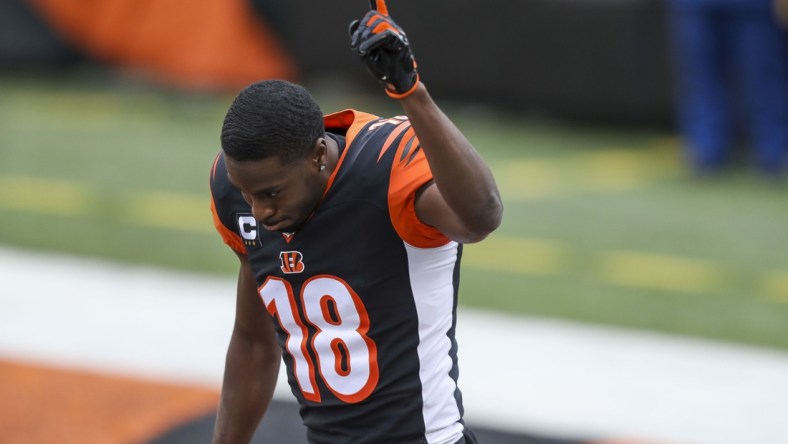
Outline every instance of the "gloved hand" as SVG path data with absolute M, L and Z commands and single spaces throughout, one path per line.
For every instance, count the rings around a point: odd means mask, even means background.
M 404 32 L 389 16 L 384 3 L 378 0 L 379 8 L 371 10 L 360 20 L 355 20 L 350 24 L 349 31 L 351 39 L 350 44 L 352 49 L 356 51 L 372 75 L 384 85 L 386 93 L 393 98 L 400 99 L 406 97 L 416 90 L 419 80 L 416 63 L 408 40 Z

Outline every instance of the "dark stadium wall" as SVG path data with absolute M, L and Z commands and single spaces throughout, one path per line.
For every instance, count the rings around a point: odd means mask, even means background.
M 569 119 L 641 124 L 661 124 L 670 122 L 672 113 L 672 73 L 663 0 L 489 0 L 482 2 L 475 0 L 389 0 L 389 10 L 409 35 L 425 81 L 435 95 L 503 106 L 520 111 L 540 113 Z M 347 23 L 366 7 L 366 0 L 316 1 L 307 8 L 289 1 L 288 29 L 299 29 L 285 35 L 290 51 L 306 78 L 335 74 L 357 85 L 377 87 L 357 66 L 358 62 L 348 48 Z
M 539 114 L 573 120 L 648 125 L 668 123 L 672 117 L 672 68 L 669 57 L 663 0 L 490 0 L 483 2 L 467 0 L 389 0 L 391 12 L 411 38 L 424 81 L 436 97 L 500 106 L 519 112 Z M 4 0 L 0 7 L 0 67 L 20 66 L 25 59 L 64 63 L 80 53 L 100 62 L 147 72 L 151 77 L 184 87 L 232 90 L 260 78 L 280 77 L 308 82 L 328 80 L 373 92 L 378 88 L 348 47 L 347 24 L 368 8 L 368 0 L 285 2 L 278 0 L 195 0 L 185 9 L 180 2 L 156 0 Z
M 0 5 L 0 70 L 5 71 L 48 69 L 55 67 L 68 66 L 82 59 L 81 55 L 78 50 L 62 40 L 48 24 L 38 15 L 36 10 L 25 0 L 1 0 Z

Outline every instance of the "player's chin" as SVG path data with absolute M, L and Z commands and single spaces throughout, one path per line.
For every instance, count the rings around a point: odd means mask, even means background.
M 290 219 L 285 219 L 279 221 L 275 223 L 267 224 L 262 224 L 262 227 L 268 231 L 275 232 L 288 233 L 292 233 L 298 231 L 300 224 L 294 224 Z
M 291 234 L 295 233 L 299 230 L 300 226 L 298 226 L 291 225 L 286 227 L 278 229 L 277 231 L 284 234 Z
M 277 231 L 282 232 L 286 232 L 292 224 L 287 220 L 279 220 L 281 221 L 274 222 L 262 223 L 261 225 L 265 230 L 273 232 Z

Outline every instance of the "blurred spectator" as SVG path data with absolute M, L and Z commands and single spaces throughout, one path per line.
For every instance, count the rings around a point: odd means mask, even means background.
M 775 12 L 780 22 L 784 27 L 788 28 L 788 0 L 775 0 L 774 3 L 775 8 Z
M 753 151 L 754 161 L 759 171 L 769 177 L 781 177 L 785 174 L 788 157 L 788 54 L 785 31 L 779 27 L 774 10 L 784 10 L 784 0 L 669 0 L 679 85 L 678 110 L 679 125 L 688 145 L 688 158 L 694 170 L 701 174 L 717 172 L 726 166 L 737 131 L 743 130 Z

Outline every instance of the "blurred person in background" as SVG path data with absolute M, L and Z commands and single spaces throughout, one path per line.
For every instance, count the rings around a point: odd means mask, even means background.
M 225 118 L 221 136 L 222 149 L 210 174 L 215 227 L 240 259 L 235 323 L 227 355 L 224 378 L 213 443 L 248 443 L 266 410 L 275 387 L 280 359 L 285 361 L 291 391 L 299 402 L 309 444 L 475 444 L 475 437 L 464 424 L 462 398 L 457 382 L 458 369 L 455 327 L 462 243 L 479 242 L 500 224 L 503 206 L 492 174 L 475 149 L 433 101 L 419 77 L 406 35 L 390 18 L 383 3 L 377 0 L 377 7 L 351 26 L 351 46 L 392 98 L 398 100 L 406 115 L 387 119 L 349 109 L 325 117 L 306 89 L 283 80 L 266 80 L 247 87 L 236 97 Z
M 774 3 L 775 14 L 783 27 L 788 29 L 788 0 L 775 0 Z
M 757 170 L 766 177 L 776 179 L 784 177 L 788 160 L 788 54 L 785 31 L 779 26 L 775 10 L 785 11 L 785 0 L 669 0 L 669 8 L 675 59 L 678 72 L 678 124 L 687 144 L 687 156 L 693 171 L 703 176 L 723 171 L 729 164 L 738 134 L 742 132 L 745 137 Z

